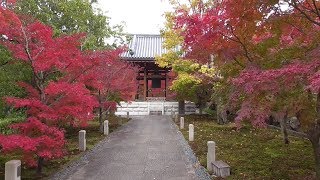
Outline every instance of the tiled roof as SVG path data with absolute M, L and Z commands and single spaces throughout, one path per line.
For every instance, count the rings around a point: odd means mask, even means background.
M 156 56 L 160 56 L 164 53 L 166 53 L 166 49 L 162 47 L 164 39 L 164 38 L 159 35 L 139 34 L 134 34 L 131 41 L 129 43 L 128 47 L 128 51 L 121 54 L 121 58 L 125 59 L 138 60 L 154 60 Z

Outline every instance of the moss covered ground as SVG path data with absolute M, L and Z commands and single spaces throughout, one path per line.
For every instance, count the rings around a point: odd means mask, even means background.
M 189 115 L 185 117 L 185 129 L 181 131 L 187 140 L 188 138 L 188 124 L 194 124 L 195 128 L 195 142 L 188 142 L 198 158 L 199 162 L 206 168 L 207 141 L 216 141 L 216 160 L 222 160 L 228 163 L 231 167 L 231 175 L 226 179 L 290 179 L 294 180 L 305 179 L 315 179 L 314 163 L 315 165 L 311 144 L 308 140 L 290 136 L 290 145 L 284 145 L 281 132 L 273 129 L 256 129 L 248 125 L 245 126 L 238 131 L 234 123 L 230 123 L 226 125 L 218 125 L 210 116 L 204 115 Z

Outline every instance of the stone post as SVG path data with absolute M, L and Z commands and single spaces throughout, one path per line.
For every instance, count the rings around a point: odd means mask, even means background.
M 189 124 L 189 141 L 194 141 L 194 125 L 193 124 Z
M 165 115 L 165 106 L 163 101 L 162 104 L 162 115 Z
M 180 117 L 180 129 L 184 129 L 184 117 Z
M 104 135 L 108 135 L 109 133 L 109 122 L 110 121 L 106 120 L 104 122 Z
M 129 119 L 129 112 L 127 112 L 127 119 Z
M 5 163 L 5 180 L 21 180 L 21 161 L 19 160 L 12 160 Z
M 213 141 L 208 141 L 207 144 L 208 148 L 207 157 L 207 168 L 209 172 L 212 172 L 213 168 L 212 169 L 212 164 L 215 160 L 215 142 Z
M 80 130 L 79 133 L 79 150 L 81 151 L 85 151 L 86 149 L 86 131 L 84 130 Z
M 175 114 L 175 123 L 178 123 L 179 116 L 177 115 L 179 114 Z

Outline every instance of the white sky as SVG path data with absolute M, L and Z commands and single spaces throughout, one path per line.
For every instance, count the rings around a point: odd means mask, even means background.
M 159 34 L 160 29 L 164 26 L 165 19 L 163 15 L 165 11 L 170 11 L 170 6 L 167 0 L 99 0 L 99 7 L 104 13 L 105 11 L 107 16 L 111 17 L 111 25 L 119 24 L 124 21 L 126 25 L 125 28 L 125 32 L 129 33 L 142 34 Z

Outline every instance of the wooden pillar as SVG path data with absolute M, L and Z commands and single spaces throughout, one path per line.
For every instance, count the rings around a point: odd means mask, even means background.
M 139 92 L 140 88 L 140 79 L 137 78 L 138 85 L 136 94 L 135 99 L 139 99 L 140 97 L 139 98 L 140 94 L 140 90 Z M 138 71 L 137 77 L 140 77 L 140 72 Z
M 149 97 L 149 90 L 148 92 L 149 88 L 149 84 L 148 75 L 148 70 L 146 70 L 147 74 L 146 72 L 147 76 L 146 74 L 147 78 L 146 83 L 147 81 L 146 86 L 146 97 Z
M 167 95 L 167 87 L 168 81 L 167 70 L 165 70 L 165 92 L 164 90 L 165 94 L 165 98 L 167 101 L 167 97 L 166 99 Z
M 147 94 L 147 71 L 145 66 L 144 71 L 144 100 L 146 100 Z

